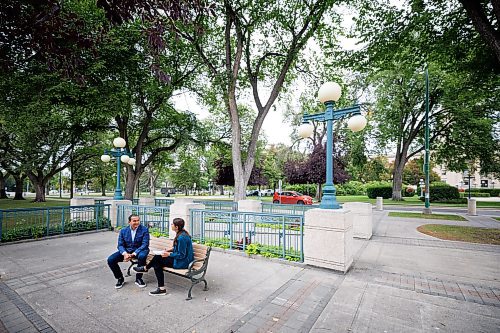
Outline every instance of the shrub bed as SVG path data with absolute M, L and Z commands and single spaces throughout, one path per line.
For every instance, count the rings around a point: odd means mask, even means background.
M 377 197 L 382 197 L 385 199 L 391 198 L 392 196 L 392 185 L 389 183 L 385 182 L 382 182 L 378 183 L 373 183 L 367 186 L 367 194 L 369 198 L 374 199 Z

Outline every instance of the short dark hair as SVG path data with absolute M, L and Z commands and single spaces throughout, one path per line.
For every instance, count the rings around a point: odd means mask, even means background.
M 135 217 L 140 217 L 138 216 L 140 215 L 136 214 L 132 213 L 134 214 L 130 214 L 128 218 L 128 222 L 131 222 L 132 217 L 137 216 Z

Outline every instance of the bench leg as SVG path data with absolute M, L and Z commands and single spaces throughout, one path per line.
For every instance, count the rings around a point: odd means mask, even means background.
M 206 291 L 210 290 L 209 289 L 207 283 L 207 282 L 204 278 L 202 281 L 204 282 L 205 286 L 203 290 Z
M 188 292 L 188 295 L 186 299 L 187 301 L 192 299 L 191 293 L 192 289 L 195 284 L 196 283 L 192 283 L 192 284 Z
M 130 266 L 128 268 L 127 272 L 127 276 L 131 276 L 131 275 L 130 271 L 134 264 L 133 260 L 132 262 L 131 260 Z

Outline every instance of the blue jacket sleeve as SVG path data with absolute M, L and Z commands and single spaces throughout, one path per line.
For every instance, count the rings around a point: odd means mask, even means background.
M 126 252 L 125 246 L 124 235 L 124 231 L 127 229 L 121 229 L 119 233 L 118 242 L 118 247 L 117 247 L 119 252 L 121 253 Z
M 176 259 L 181 259 L 181 260 L 187 257 L 187 250 L 188 242 L 191 240 L 187 237 L 179 237 L 177 240 L 177 245 L 173 252 L 170 255 L 171 258 Z
M 150 240 L 149 229 L 145 227 L 143 228 L 145 229 L 143 235 L 142 242 L 141 246 L 134 251 L 136 254 L 143 251 L 147 250 L 149 247 L 149 242 Z

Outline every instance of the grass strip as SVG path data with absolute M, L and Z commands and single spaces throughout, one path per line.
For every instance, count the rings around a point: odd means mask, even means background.
M 441 239 L 446 240 L 461 241 L 466 242 L 487 244 L 500 245 L 500 229 L 484 228 L 447 225 L 431 224 L 427 224 L 418 227 L 417 230 L 422 233 Z
M 393 217 L 414 218 L 430 219 L 435 220 L 441 220 L 462 221 L 468 221 L 463 217 L 458 215 L 448 214 L 425 214 L 421 213 L 405 212 L 389 212 L 388 216 Z

